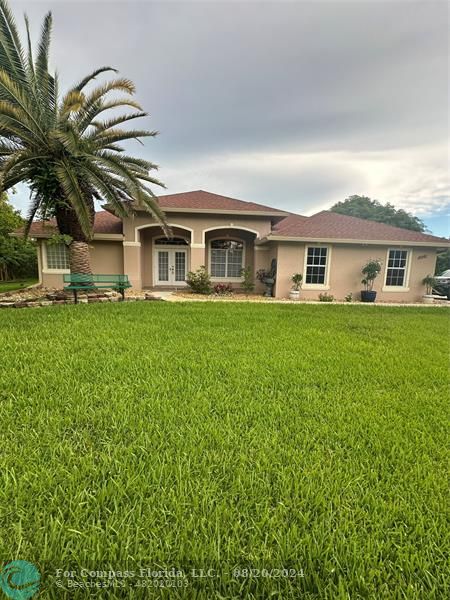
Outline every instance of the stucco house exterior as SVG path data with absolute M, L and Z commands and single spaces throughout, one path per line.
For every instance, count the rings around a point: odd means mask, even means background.
M 443 238 L 325 211 L 306 217 L 270 207 L 202 191 L 193 191 L 160 196 L 159 201 L 172 230 L 173 238 L 167 239 L 158 223 L 147 212 L 139 212 L 134 216 L 120 219 L 107 209 L 96 213 L 91 253 L 93 272 L 105 274 L 127 274 L 135 289 L 171 289 L 185 286 L 186 273 L 205 265 L 214 282 L 229 282 L 238 289 L 242 281 L 240 273 L 242 267 L 250 266 L 254 274 L 260 269 L 269 269 L 273 258 L 278 262 L 274 295 L 280 298 L 287 297 L 291 287 L 290 277 L 295 273 L 303 273 L 302 298 L 317 299 L 318 294 L 325 291 L 342 300 L 351 291 L 357 298 L 361 289 L 361 269 L 369 258 L 379 258 L 384 266 L 374 286 L 378 300 L 393 302 L 418 302 L 425 291 L 421 281 L 426 275 L 434 273 L 437 250 L 450 247 L 449 241 Z M 63 287 L 63 274 L 69 273 L 67 250 L 63 244 L 47 243 L 57 231 L 54 222 L 34 222 L 30 235 L 38 241 L 39 281 L 45 287 Z M 257 291 L 263 291 L 262 284 L 257 283 Z

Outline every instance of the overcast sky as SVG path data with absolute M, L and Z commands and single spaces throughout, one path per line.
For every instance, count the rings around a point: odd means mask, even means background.
M 390 1 L 242 2 L 133 2 L 28 0 L 11 3 L 18 21 L 25 10 L 29 15 L 36 39 L 42 18 L 49 8 L 54 16 L 52 62 L 61 77 L 63 89 L 98 66 L 111 65 L 137 84 L 137 98 L 150 114 L 145 126 L 160 131 L 159 136 L 133 148 L 135 154 L 145 156 L 160 165 L 160 176 L 170 192 L 202 189 L 305 214 L 315 213 L 352 194 L 366 195 L 411 211 L 425 220 L 433 232 L 448 236 L 450 197 L 448 173 L 448 2 L 394 0 Z M 13 201 L 22 208 L 27 204 L 27 195 L 21 189 Z

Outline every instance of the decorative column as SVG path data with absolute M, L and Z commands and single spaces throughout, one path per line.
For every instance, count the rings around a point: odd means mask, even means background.
M 205 244 L 203 243 L 191 243 L 190 248 L 190 266 L 189 270 L 194 271 L 198 269 L 203 265 L 207 267 L 206 263 L 206 259 Z
M 134 289 L 138 290 L 142 290 L 141 260 L 141 242 L 137 242 L 123 241 L 123 252 L 124 274 L 127 275 Z

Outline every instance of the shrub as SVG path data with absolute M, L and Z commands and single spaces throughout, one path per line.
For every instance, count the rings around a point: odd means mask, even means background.
M 189 285 L 193 292 L 206 295 L 212 293 L 210 277 L 207 271 L 205 266 L 201 266 L 197 271 L 193 272 L 192 271 L 188 272 L 186 279 L 187 284 Z
M 246 294 L 250 293 L 254 290 L 255 286 L 253 279 L 252 268 L 249 266 L 246 267 L 241 269 L 241 276 L 243 279 L 242 283 L 242 287 Z
M 349 293 L 345 296 L 345 301 L 349 303 L 351 303 L 353 300 L 353 293 L 351 292 Z
M 227 283 L 219 283 L 214 286 L 214 293 L 218 295 L 224 295 L 222 296 L 230 295 L 233 293 L 233 289 L 231 284 Z
M 320 293 L 319 296 L 319 301 L 322 302 L 333 302 L 334 300 L 334 296 L 330 294 L 324 293 Z

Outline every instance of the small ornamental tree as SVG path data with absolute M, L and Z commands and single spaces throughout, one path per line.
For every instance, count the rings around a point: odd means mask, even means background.
M 433 276 L 429 275 L 428 275 L 422 280 L 422 284 L 426 286 L 426 295 L 431 295 L 436 284 L 436 280 Z
M 247 295 L 251 293 L 254 290 L 255 286 L 253 279 L 253 277 L 252 270 L 250 266 L 246 266 L 246 267 L 241 269 L 242 285 L 243 290 L 244 290 Z
M 360 281 L 365 287 L 366 291 L 372 291 L 373 289 L 374 281 L 381 271 L 381 261 L 378 259 L 370 259 L 362 269 L 362 273 L 365 277 Z
M 297 291 L 300 289 L 302 282 L 303 278 L 302 274 L 299 273 L 295 273 L 291 278 L 291 280 L 293 284 L 293 290 Z

